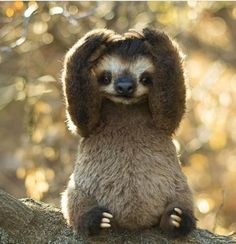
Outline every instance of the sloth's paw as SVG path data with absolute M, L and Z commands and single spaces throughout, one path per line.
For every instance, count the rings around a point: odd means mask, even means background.
M 95 235 L 100 233 L 101 229 L 110 228 L 111 226 L 111 218 L 113 218 L 112 214 L 106 209 L 101 207 L 94 207 L 86 213 L 82 215 L 79 221 L 78 229 L 85 233 L 89 235 Z
M 160 224 L 160 228 L 166 233 L 172 237 L 175 238 L 188 235 L 196 226 L 196 220 L 192 212 L 188 209 L 183 208 L 179 207 L 174 207 L 173 204 L 166 209 L 162 216 Z

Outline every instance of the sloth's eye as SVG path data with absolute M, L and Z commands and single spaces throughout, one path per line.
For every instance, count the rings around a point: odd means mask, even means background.
M 99 83 L 103 85 L 106 85 L 110 84 L 112 77 L 111 72 L 107 71 L 104 71 L 100 76 L 98 80 Z
M 143 73 L 140 79 L 140 83 L 144 84 L 142 85 L 147 85 L 152 84 L 152 79 L 151 75 L 147 73 Z

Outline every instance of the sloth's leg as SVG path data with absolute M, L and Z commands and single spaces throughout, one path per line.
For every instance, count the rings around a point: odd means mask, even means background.
M 186 207 L 183 203 L 175 201 L 175 202 L 170 203 L 165 210 L 161 218 L 160 224 L 160 228 L 171 237 L 175 238 L 188 235 L 196 226 L 196 220 L 194 216 L 193 211 L 191 208 Z
M 81 232 L 90 235 L 98 234 L 102 229 L 111 227 L 111 218 L 113 217 L 111 214 L 106 208 L 99 206 L 94 198 L 88 196 L 78 189 L 76 188 L 73 179 L 73 175 L 69 182 L 68 186 L 66 190 L 62 195 L 61 203 L 62 207 L 62 212 L 68 223 L 68 224 L 72 226 L 75 232 Z
M 160 228 L 169 235 L 175 238 L 188 235 L 192 230 L 196 228 L 196 218 L 194 217 L 193 206 L 193 200 L 192 193 L 190 190 L 185 177 L 183 175 L 177 174 L 175 181 L 175 193 L 172 197 L 168 202 L 165 210 L 161 217 L 160 224 Z
M 110 228 L 111 226 L 111 218 L 113 217 L 106 208 L 101 207 L 97 206 L 98 207 L 94 207 L 81 215 L 77 217 L 77 220 L 75 228 L 79 231 L 86 234 L 93 235 L 99 234 L 100 230 L 106 228 Z

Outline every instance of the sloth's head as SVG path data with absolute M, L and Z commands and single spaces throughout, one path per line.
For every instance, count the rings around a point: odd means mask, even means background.
M 116 103 L 133 104 L 146 99 L 155 79 L 155 67 L 152 61 L 150 54 L 144 52 L 145 48 L 144 42 L 141 40 L 128 40 L 130 39 L 114 42 L 107 48 L 105 53 L 98 58 L 93 68 L 94 73 L 97 78 L 98 86 L 102 96 L 107 98 L 111 100 Z
M 63 77 L 63 86 L 67 109 L 67 115 L 71 129 L 77 132 L 83 136 L 88 136 L 95 127 L 99 123 L 101 106 L 104 99 L 108 99 L 115 103 L 119 103 L 127 105 L 143 102 L 146 102 L 156 126 L 168 134 L 172 134 L 178 126 L 185 109 L 185 85 L 181 58 L 177 48 L 166 34 L 145 28 L 142 32 L 130 31 L 123 35 L 119 35 L 109 30 L 103 29 L 92 31 L 79 40 L 69 51 L 66 56 Z

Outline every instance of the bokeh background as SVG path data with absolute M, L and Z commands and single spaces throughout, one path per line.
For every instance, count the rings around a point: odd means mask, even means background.
M 18 198 L 29 197 L 59 206 L 61 193 L 65 188 L 69 176 L 72 171 L 77 149 L 77 138 L 69 133 L 65 124 L 65 114 L 60 82 L 63 58 L 69 47 L 86 32 L 95 28 L 112 28 L 120 34 L 130 28 L 141 28 L 147 25 L 166 31 L 179 43 L 186 56 L 185 63 L 188 87 L 188 111 L 175 137 L 175 142 L 184 170 L 193 189 L 196 205 L 196 213 L 199 220 L 199 226 L 220 234 L 234 234 L 236 227 L 236 74 L 236 2 L 199 2 L 195 1 L 181 2 L 34 2 L 13 1 L 0 3 L 0 187 Z

